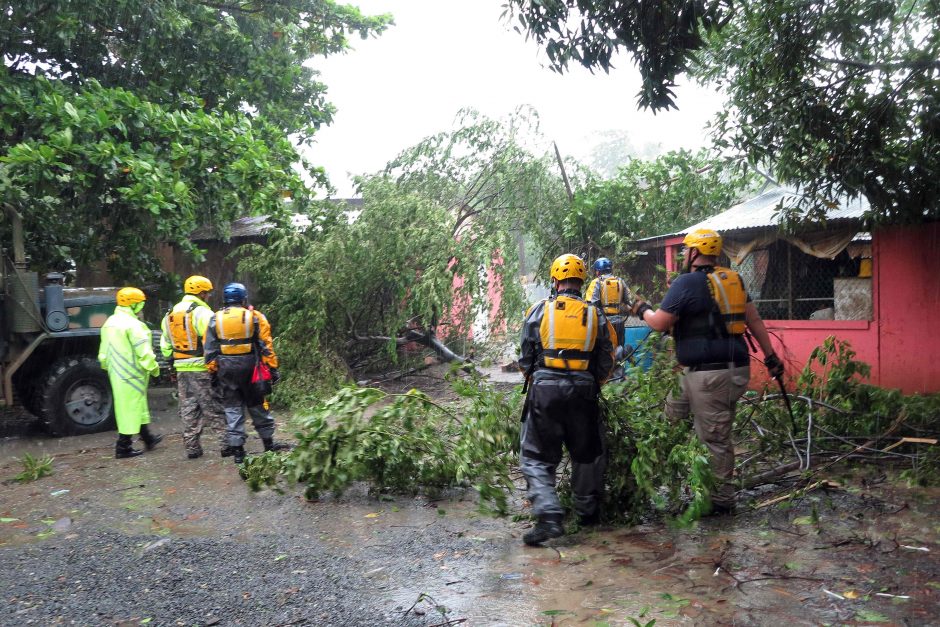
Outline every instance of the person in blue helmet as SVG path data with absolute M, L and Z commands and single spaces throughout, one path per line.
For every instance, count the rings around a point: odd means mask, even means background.
M 615 347 L 623 346 L 624 334 L 624 325 L 635 297 L 630 291 L 625 280 L 612 274 L 612 261 L 606 257 L 599 257 L 592 266 L 595 277 L 588 286 L 585 295 L 584 300 L 597 306 L 601 309 L 616 332 L 616 338 L 611 338 Z
M 270 324 L 262 313 L 248 306 L 248 291 L 242 283 L 228 283 L 223 290 L 223 309 L 216 312 L 210 320 L 204 337 L 204 355 L 205 363 L 221 393 L 222 403 L 227 425 L 227 449 L 223 455 L 232 455 L 236 464 L 242 463 L 246 455 L 244 445 L 247 439 L 243 406 L 247 408 L 255 429 L 262 440 L 265 451 L 289 449 L 290 445 L 274 442 L 275 423 L 263 395 L 259 395 L 250 382 L 258 359 L 271 368 L 272 384 L 280 380 L 278 359 L 273 346 Z

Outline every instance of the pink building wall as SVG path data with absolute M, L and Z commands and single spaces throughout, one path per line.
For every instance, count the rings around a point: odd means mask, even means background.
M 940 272 L 932 259 L 940 246 L 940 222 L 912 227 L 898 226 L 880 228 L 873 233 L 872 247 L 873 259 L 872 291 L 873 297 L 873 320 L 764 320 L 777 353 L 785 361 L 788 379 L 796 377 L 805 365 L 812 351 L 830 335 L 849 341 L 857 359 L 871 365 L 870 383 L 883 387 L 900 389 L 905 393 L 940 392 Z M 760 389 L 767 383 L 766 370 L 756 366 L 752 371 L 751 388 Z M 681 246 L 681 237 L 666 241 L 667 247 Z M 673 270 L 673 254 L 667 254 L 667 270 Z
M 498 314 L 503 292 L 502 279 L 493 266 L 502 266 L 505 262 L 498 252 L 492 259 L 490 264 L 486 269 L 487 291 L 487 308 L 488 334 L 504 334 L 506 330 L 506 322 L 499 319 Z M 467 325 L 460 325 L 459 322 L 465 311 L 471 305 L 466 297 L 456 295 L 465 282 L 464 277 L 458 274 L 454 276 L 452 284 L 452 291 L 455 295 L 449 310 L 444 316 L 444 320 L 448 326 L 448 337 L 454 339 L 461 337 L 470 340 L 474 340 L 473 319 Z M 450 267 L 457 261 L 452 260 Z

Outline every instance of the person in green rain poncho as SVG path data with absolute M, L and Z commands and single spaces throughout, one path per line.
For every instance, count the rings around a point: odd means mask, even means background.
M 151 331 L 138 317 L 144 306 L 146 297 L 140 289 L 126 286 L 118 291 L 116 297 L 117 305 L 114 312 L 101 327 L 101 341 L 98 358 L 102 368 L 108 373 L 114 399 L 115 414 L 119 436 L 116 444 L 115 457 L 119 459 L 138 456 L 143 452 L 133 448 L 133 436 L 139 433 L 146 449 L 151 450 L 163 439 L 162 435 L 153 434 L 149 429 L 150 417 L 147 395 L 147 390 L 150 377 L 159 375 L 160 371 L 153 349 Z

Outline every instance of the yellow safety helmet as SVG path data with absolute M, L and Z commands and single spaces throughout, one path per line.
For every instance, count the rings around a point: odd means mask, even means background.
M 555 259 L 551 265 L 550 276 L 553 280 L 578 279 L 585 280 L 587 273 L 586 265 L 582 259 L 575 255 L 571 254 L 563 254 Z
M 199 294 L 203 292 L 213 291 L 213 284 L 208 278 L 198 275 L 194 275 L 187 278 L 184 283 L 184 294 Z
M 118 290 L 116 297 L 117 304 L 120 306 L 127 306 L 129 307 L 137 303 L 141 303 L 146 301 L 146 296 L 140 289 L 133 287 L 126 287 Z
M 698 229 L 688 234 L 687 234 L 682 243 L 689 249 L 695 248 L 703 255 L 712 256 L 716 256 L 720 255 L 722 248 L 722 237 L 716 232 L 709 229 Z

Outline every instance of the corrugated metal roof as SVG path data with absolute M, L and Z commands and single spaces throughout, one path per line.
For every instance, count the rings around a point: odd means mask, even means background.
M 719 214 L 692 225 L 681 231 L 641 239 L 636 241 L 643 242 L 686 234 L 697 229 L 706 228 L 714 230 L 724 235 L 732 232 L 775 227 L 779 225 L 779 208 L 796 206 L 802 196 L 799 192 L 788 188 L 776 187 L 744 202 L 734 206 Z M 838 205 L 827 211 L 827 221 L 849 220 L 859 220 L 869 209 L 869 202 L 863 197 L 851 200 L 844 197 L 839 199 Z
M 700 228 L 708 228 L 722 233 L 747 229 L 779 225 L 779 208 L 784 207 L 794 207 L 802 196 L 795 190 L 780 187 L 769 190 L 740 204 L 735 205 L 722 213 L 690 226 L 674 235 L 685 234 Z M 836 206 L 827 211 L 827 220 L 861 219 L 869 208 L 869 202 L 863 197 L 852 199 L 841 197 Z
M 262 236 L 273 228 L 274 224 L 268 221 L 268 216 L 252 216 L 237 219 L 231 223 L 229 239 L 232 240 Z M 193 241 L 213 241 L 221 239 L 215 227 L 205 226 L 195 230 L 189 238 Z M 294 214 L 291 218 L 292 225 L 299 230 L 303 230 L 311 225 L 311 220 L 304 214 Z M 362 199 L 330 199 L 336 203 L 345 203 L 352 210 L 361 208 Z

